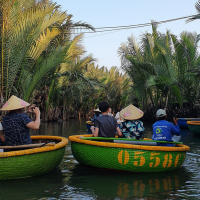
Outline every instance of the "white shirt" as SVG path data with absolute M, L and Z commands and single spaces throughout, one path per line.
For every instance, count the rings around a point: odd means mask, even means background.
M 122 120 L 119 114 L 119 113 L 118 111 L 115 117 L 116 118 L 120 118 L 118 119 L 117 120 L 118 123 L 123 122 L 123 118 Z
M 110 116 L 113 116 L 113 114 L 108 112 L 109 117 Z

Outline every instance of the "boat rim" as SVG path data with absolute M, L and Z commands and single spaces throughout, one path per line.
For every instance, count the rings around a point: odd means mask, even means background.
M 187 124 L 190 125 L 200 125 L 200 121 L 187 121 Z
M 200 118 L 177 118 L 178 120 L 183 121 L 190 121 L 199 120 L 200 122 Z
M 53 146 L 47 146 L 35 148 L 31 149 L 15 151 L 7 152 L 1 152 L 0 154 L 0 158 L 4 157 L 8 157 L 19 156 L 33 154 L 40 153 L 44 152 L 51 151 L 62 148 L 68 144 L 68 139 L 63 137 L 57 136 L 35 135 L 36 136 L 31 136 L 31 139 L 48 139 L 57 140 L 61 141 L 59 142 Z
M 95 124 L 91 121 L 86 121 L 86 124 L 91 125 Z
M 92 137 L 92 135 L 71 135 L 73 136 L 69 136 L 69 140 L 73 142 L 75 142 L 85 144 L 96 146 L 108 147 L 115 148 L 124 148 L 141 150 L 156 151 L 181 151 L 179 152 L 185 151 L 189 151 L 190 149 L 190 147 L 186 145 L 179 144 L 178 143 L 176 147 L 160 146 L 146 146 L 142 145 L 126 144 L 119 143 L 103 142 L 94 141 L 88 140 L 83 140 L 79 138 L 82 137 Z M 152 139 L 144 138 L 144 140 L 150 140 Z

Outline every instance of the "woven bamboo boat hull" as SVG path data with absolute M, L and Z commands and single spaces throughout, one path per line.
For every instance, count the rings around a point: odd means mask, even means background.
M 59 142 L 54 146 L 48 146 L 37 148 L 25 150 L 6 152 L 0 153 L 0 180 L 12 179 L 29 177 L 38 175 L 50 172 L 51 171 L 57 167 L 60 163 L 61 162 L 65 152 L 65 147 L 68 142 L 66 138 L 54 136 L 31 136 L 32 140 L 37 139 L 45 139 L 56 140 Z
M 184 161 L 185 160 L 186 152 L 190 150 L 189 146 L 183 145 L 179 145 L 176 147 L 150 146 L 144 146 L 127 144 L 123 144 L 107 142 L 100 142 L 88 140 L 83 140 L 79 139 L 80 135 L 78 136 L 70 136 L 68 140 L 71 140 L 71 147 L 73 155 L 78 162 L 82 164 L 89 165 L 95 167 L 114 170 L 118 170 L 134 172 L 161 172 L 174 170 L 180 168 Z
M 198 121 L 189 121 L 187 122 L 189 130 L 194 134 L 196 135 L 200 135 L 200 122 Z
M 179 118 L 177 122 L 180 128 L 187 129 L 189 128 L 187 122 L 188 121 L 200 121 L 200 119 L 198 118 Z

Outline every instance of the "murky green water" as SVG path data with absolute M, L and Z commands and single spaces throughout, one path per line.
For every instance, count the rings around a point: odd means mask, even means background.
M 70 142 L 66 148 L 66 152 L 63 160 L 59 168 L 48 174 L 30 178 L 4 181 L 0 181 L 0 199 L 11 200 L 24 200 L 47 199 L 53 200 L 56 199 L 135 199 L 200 199 L 200 172 L 200 137 L 196 137 L 186 129 L 182 133 L 182 141 L 191 147 L 191 151 L 187 155 L 183 166 L 178 170 L 170 172 L 145 174 L 136 174 L 120 172 L 113 172 L 101 170 L 90 167 L 83 166 L 76 162 L 71 153 Z M 67 138 L 71 135 L 78 134 L 82 134 L 86 133 L 85 119 L 79 120 L 72 120 L 68 122 L 43 123 L 40 130 L 31 134 L 59 135 Z M 146 137 L 151 137 L 151 126 L 146 124 Z

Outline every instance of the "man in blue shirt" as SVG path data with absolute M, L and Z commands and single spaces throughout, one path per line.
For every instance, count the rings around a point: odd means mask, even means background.
M 157 122 L 153 124 L 153 134 L 152 139 L 155 140 L 165 141 L 174 142 L 179 142 L 181 138 L 180 133 L 180 129 L 178 123 L 177 125 L 177 121 L 178 119 L 173 118 L 174 124 L 170 123 L 171 122 L 166 121 L 167 114 L 166 113 L 163 109 L 159 109 L 156 114 Z M 173 146 L 173 144 L 162 143 L 158 143 L 157 145 L 162 146 Z M 173 132 L 174 136 L 172 138 L 172 134 Z

